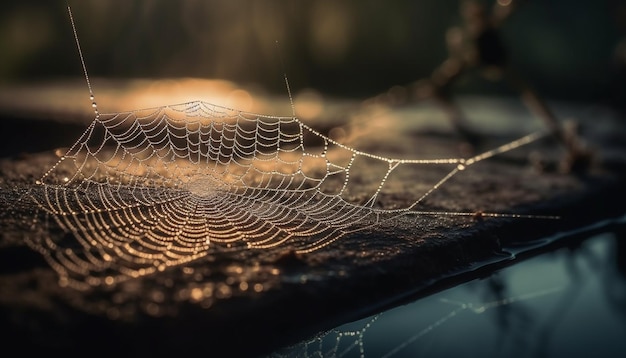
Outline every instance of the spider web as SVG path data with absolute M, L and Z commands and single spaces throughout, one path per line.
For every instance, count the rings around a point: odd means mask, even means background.
M 113 114 L 98 114 L 81 137 L 37 183 L 41 191 L 33 192 L 33 198 L 43 210 L 52 216 L 67 235 L 57 240 L 44 240 L 36 245 L 66 283 L 108 284 L 165 270 L 219 251 L 271 248 L 284 244 L 300 254 L 317 250 L 347 235 L 401 215 L 433 213 L 414 209 L 424 198 L 465 167 L 491 156 L 536 140 L 541 134 L 534 134 L 470 159 L 459 158 L 424 160 L 395 159 L 369 154 L 343 145 L 321 134 L 294 117 L 267 116 L 243 112 L 198 101 L 181 104 Z M 421 165 L 441 165 L 448 166 L 439 182 L 402 206 L 385 207 L 385 196 L 391 183 L 405 180 L 407 173 L 403 168 Z M 446 216 L 469 214 L 445 212 Z
M 41 209 L 55 219 L 63 233 L 44 237 L 29 243 L 43 255 L 60 277 L 60 283 L 78 288 L 113 284 L 178 266 L 214 253 L 273 248 L 282 245 L 298 253 L 313 252 L 345 236 L 406 214 L 474 215 L 466 212 L 421 211 L 416 209 L 425 198 L 467 166 L 534 141 L 544 135 L 536 133 L 471 158 L 427 159 L 397 159 L 371 154 L 346 146 L 323 135 L 296 118 L 253 114 L 198 101 L 127 112 L 101 114 L 96 104 L 71 10 L 68 4 L 68 13 L 95 114 L 95 118 L 75 144 L 37 182 L 31 196 Z M 388 200 L 408 179 L 413 180 L 416 172 L 414 167 L 423 165 L 447 166 L 433 185 L 422 185 L 422 189 L 404 194 L 402 200 Z M 522 215 L 482 214 L 488 216 L 518 216 Z

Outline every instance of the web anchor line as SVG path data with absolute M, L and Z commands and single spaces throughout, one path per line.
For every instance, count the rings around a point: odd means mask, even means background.
M 321 249 L 349 234 L 367 229 L 406 215 L 472 216 L 477 213 L 419 210 L 424 200 L 458 173 L 481 161 L 537 141 L 544 133 L 535 133 L 471 158 L 413 159 L 390 158 L 357 150 L 325 136 L 296 118 L 290 89 L 285 75 L 286 84 L 293 110 L 293 116 L 272 116 L 245 112 L 197 101 L 118 113 L 100 113 L 95 102 L 69 4 L 68 9 L 85 77 L 94 106 L 95 117 L 84 133 L 70 148 L 37 182 L 37 190 L 31 193 L 32 199 L 73 239 L 46 239 L 34 244 L 59 274 L 63 283 L 78 288 L 114 284 L 181 265 L 217 252 L 288 247 L 302 254 Z M 381 199 L 401 168 L 419 168 L 430 166 L 452 166 L 448 172 L 424 193 L 398 207 L 381 206 Z M 481 213 L 487 217 L 550 219 L 555 217 L 494 213 Z
M 67 9 L 76 45 L 82 67 L 83 72 L 89 92 L 90 96 L 90 100 L 96 117 L 100 116 L 97 104 L 91 83 L 82 51 L 73 15 L 72 14 L 71 8 L 68 1 L 67 5 Z

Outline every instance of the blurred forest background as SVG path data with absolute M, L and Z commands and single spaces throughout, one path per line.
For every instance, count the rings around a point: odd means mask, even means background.
M 356 0 L 241 0 L 237 1 L 209 0 L 160 1 L 156 0 L 70 0 L 90 75 L 94 77 L 131 78 L 193 77 L 228 79 L 243 84 L 256 84 L 273 91 L 285 93 L 282 76 L 285 70 L 294 89 L 314 88 L 325 94 L 358 97 L 362 98 L 382 92 L 395 85 L 404 85 L 428 76 L 448 56 L 445 38 L 447 29 L 462 24 L 459 0 L 408 0 L 386 1 Z M 624 106 L 626 95 L 626 2 L 621 0 L 574 1 L 568 0 L 529 0 L 522 3 L 501 28 L 501 35 L 509 51 L 511 64 L 544 96 L 555 99 L 599 101 Z M 83 76 L 73 39 L 65 1 L 8 0 L 0 4 L 0 80 L 3 84 Z M 460 93 L 506 93 L 506 87 L 471 77 L 456 84 Z

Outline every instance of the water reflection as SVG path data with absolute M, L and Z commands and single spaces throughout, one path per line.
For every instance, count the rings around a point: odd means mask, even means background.
M 626 348 L 626 275 L 626 245 L 624 238 L 626 227 L 622 226 L 610 232 L 599 234 L 579 243 L 540 255 L 496 272 L 484 279 L 477 279 L 419 300 L 358 321 L 346 324 L 288 348 L 276 352 L 271 356 L 302 357 L 334 356 L 341 357 L 405 357 L 496 356 L 525 357 L 620 356 Z

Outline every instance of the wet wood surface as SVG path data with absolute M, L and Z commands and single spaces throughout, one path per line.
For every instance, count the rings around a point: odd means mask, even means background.
M 585 172 L 569 173 L 558 169 L 566 154 L 557 141 L 548 138 L 473 165 L 430 195 L 423 210 L 475 212 L 476 216 L 410 215 L 346 237 L 310 254 L 295 254 L 288 246 L 262 250 L 244 250 L 227 253 L 217 252 L 187 264 L 113 286 L 79 290 L 61 285 L 57 274 L 28 241 L 66 235 L 51 218 L 45 216 L 26 194 L 35 189 L 34 183 L 82 133 L 91 119 L 90 108 L 78 103 L 85 90 L 77 85 L 58 84 L 0 91 L 2 140 L 0 167 L 0 322 L 7 346 L 26 353 L 89 354 L 93 352 L 116 354 L 184 353 L 205 352 L 210 355 L 258 356 L 317 332 L 376 311 L 410 295 L 418 296 L 454 283 L 453 277 L 495 261 L 510 260 L 507 247 L 586 227 L 599 221 L 622 216 L 626 210 L 626 122 L 622 115 L 600 105 L 554 103 L 554 110 L 561 119 L 572 118 L 580 125 L 580 135 L 593 153 L 593 161 Z M 479 146 L 470 150 L 437 108 L 424 103 L 392 107 L 355 101 L 317 100 L 296 96 L 296 111 L 308 125 L 358 150 L 393 157 L 414 158 L 463 157 L 493 148 L 541 128 L 541 124 L 513 99 L 469 97 L 460 100 L 483 140 Z M 214 99 L 230 106 L 244 105 L 246 110 L 274 115 L 291 115 L 288 100 L 267 97 L 249 102 L 251 94 L 221 81 L 214 89 Z M 103 87 L 100 108 L 108 101 L 111 111 L 127 110 L 121 98 L 132 99 L 127 105 L 149 107 L 177 97 L 171 94 L 148 95 L 146 102 L 132 102 L 141 96 L 128 89 L 139 85 L 135 83 L 120 91 L 118 83 Z M 433 186 L 440 169 L 420 168 L 408 182 L 394 184 L 387 200 L 402 202 L 407 192 L 420 185 Z M 480 212 L 559 216 L 559 219 L 482 217 Z

